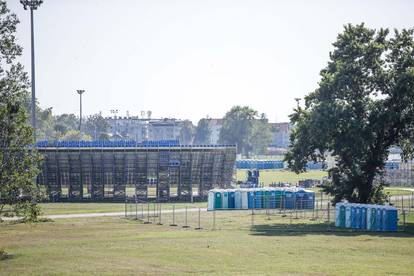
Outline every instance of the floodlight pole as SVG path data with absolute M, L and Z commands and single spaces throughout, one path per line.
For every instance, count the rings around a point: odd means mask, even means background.
M 80 113 L 79 128 L 79 132 L 81 133 L 82 116 L 82 94 L 86 91 L 84 90 L 77 90 L 77 92 L 80 96 Z
M 31 121 L 33 129 L 33 133 L 35 140 L 36 138 L 36 105 L 35 82 L 35 65 L 34 42 L 34 28 L 33 11 L 37 9 L 43 2 L 42 0 L 21 0 L 20 2 L 25 10 L 30 9 L 31 35 L 31 89 Z

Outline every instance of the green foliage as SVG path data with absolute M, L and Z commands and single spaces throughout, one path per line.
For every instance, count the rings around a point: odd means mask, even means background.
M 257 120 L 254 121 L 252 135 L 251 137 L 252 151 L 254 154 L 258 155 L 267 153 L 267 148 L 270 143 L 272 139 L 271 127 L 270 127 L 267 119 L 266 118 L 265 114 L 261 114 L 261 118 Z
M 68 130 L 64 135 L 60 137 L 60 140 L 67 141 L 79 141 L 77 140 L 91 141 L 92 139 L 92 137 L 86 134 L 80 133 L 79 130 Z
M 62 136 L 63 135 L 70 130 L 77 130 L 79 125 L 79 119 L 73 114 L 63 114 L 55 116 L 54 117 L 54 130 L 59 134 L 58 137 Z
M 87 135 L 91 136 L 95 140 L 96 140 L 102 137 L 103 138 L 108 131 L 109 127 L 109 125 L 105 119 L 99 114 L 95 114 L 88 117 L 82 129 Z
M 368 203 L 384 202 L 383 184 L 376 180 L 383 171 L 390 146 L 397 145 L 403 149 L 403 158 L 410 158 L 413 152 L 414 122 L 414 53 L 413 30 L 395 31 L 393 36 L 389 38 L 389 31 L 385 29 L 375 30 L 367 28 L 363 24 L 355 26 L 347 24 L 343 33 L 339 34 L 327 66 L 320 74 L 322 78 L 317 89 L 305 98 L 305 108 L 298 107 L 290 117 L 294 127 L 290 139 L 292 145 L 285 158 L 292 170 L 296 172 L 303 172 L 308 161 L 324 160 L 327 152 L 335 158 L 336 166 L 329 170 L 330 182 L 324 186 L 325 191 L 334 196 L 334 203 L 344 199 L 354 202 Z
M 209 144 L 210 142 L 211 130 L 209 122 L 209 120 L 205 118 L 201 119 L 200 119 L 197 125 L 195 132 L 194 143 L 197 144 Z
M 41 195 L 35 181 L 35 179 L 39 171 L 38 167 L 41 159 L 35 150 L 28 148 L 34 142 L 33 135 L 33 130 L 28 123 L 28 115 L 26 109 L 28 94 L 27 90 L 29 86 L 27 75 L 23 70 L 23 66 L 16 61 L 16 57 L 21 54 L 21 49 L 15 42 L 14 32 L 18 23 L 16 16 L 10 13 L 6 6 L 6 3 L 1 1 L 0 4 L 0 145 L 1 149 L 0 154 L 0 213 L 6 205 L 10 205 L 12 214 L 30 214 L 31 219 L 35 218 L 38 212 L 38 208 L 36 202 Z
M 180 142 L 183 144 L 191 144 L 193 140 L 194 134 L 195 131 L 194 126 L 190 120 L 185 120 L 180 131 Z
M 223 125 L 220 134 L 220 143 L 237 144 L 238 149 L 238 153 L 248 156 L 252 152 L 259 154 L 264 154 L 268 145 L 271 140 L 271 136 L 270 127 L 264 113 L 259 117 L 257 111 L 247 106 L 242 107 L 240 106 L 234 106 L 225 116 L 223 119 Z

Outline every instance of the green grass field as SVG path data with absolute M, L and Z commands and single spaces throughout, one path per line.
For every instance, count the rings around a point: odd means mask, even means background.
M 293 172 L 285 170 L 260 170 L 260 175 L 259 179 L 260 183 L 263 183 L 267 186 L 273 182 L 285 182 L 295 185 L 297 184 L 299 180 L 310 179 L 316 179 L 320 180 L 325 176 L 327 176 L 327 172 L 318 170 L 311 170 L 305 173 L 297 174 Z M 237 179 L 242 181 L 246 179 L 246 170 L 238 169 L 236 173 Z
M 392 196 L 399 195 L 412 195 L 413 193 L 413 191 L 407 190 L 407 187 L 385 187 L 384 192 Z
M 145 225 L 137 221 L 131 221 L 121 218 L 104 217 L 106 218 L 63 219 L 52 222 L 33 224 L 0 224 L 0 247 L 8 253 L 9 257 L 0 261 L 0 275 L 165 275 L 200 274 L 229 275 L 391 275 L 412 275 L 414 270 L 413 264 L 414 248 L 414 233 L 375 233 L 340 231 L 328 231 L 315 222 L 308 225 L 302 225 L 300 220 L 286 229 L 287 219 L 281 217 L 273 218 L 264 228 L 258 219 L 253 229 L 233 229 L 212 231 L 177 228 L 161 225 Z M 228 223 L 237 223 L 238 218 L 229 216 L 224 222 Z

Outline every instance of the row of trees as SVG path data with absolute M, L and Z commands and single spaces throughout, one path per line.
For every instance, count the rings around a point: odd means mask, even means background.
M 79 117 L 73 114 L 52 115 L 52 108 L 42 109 L 37 106 L 37 131 L 36 135 L 38 140 L 93 140 L 91 139 L 105 140 L 109 139 L 108 133 L 109 127 L 108 123 L 105 120 L 100 114 L 96 114 L 89 116 L 83 121 L 82 128 L 82 132 L 79 131 Z
M 234 106 L 229 112 L 227 112 L 222 120 L 222 127 L 220 132 L 219 143 L 228 144 L 237 144 L 239 153 L 246 155 L 251 153 L 258 154 L 262 154 L 266 153 L 267 147 L 271 141 L 271 128 L 264 113 L 260 114 L 256 111 L 249 107 Z M 109 126 L 105 119 L 99 114 L 97 114 L 87 117 L 82 126 L 82 132 L 79 131 L 79 117 L 73 114 L 52 115 L 52 108 L 42 109 L 37 106 L 37 140 L 89 140 L 94 139 L 101 140 L 105 140 L 109 139 L 108 133 Z M 211 127 L 211 119 L 202 118 L 195 127 L 190 120 L 183 121 L 179 139 L 183 144 L 210 144 L 212 132 Z
M 218 142 L 221 144 L 237 144 L 238 148 L 238 153 L 248 156 L 252 153 L 257 154 L 265 154 L 272 138 L 271 128 L 264 113 L 260 114 L 255 110 L 247 106 L 234 106 L 231 110 L 227 112 L 221 121 L 222 126 L 220 130 L 219 138 Z M 185 143 L 204 144 L 209 144 L 211 140 L 212 130 L 212 119 L 204 118 L 200 119 L 196 127 L 193 126 L 190 121 L 186 121 L 181 131 L 181 141 Z

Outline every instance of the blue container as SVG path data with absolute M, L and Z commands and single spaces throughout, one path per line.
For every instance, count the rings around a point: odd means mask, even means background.
M 235 191 L 229 191 L 228 194 L 228 209 L 234 209 L 235 207 Z

